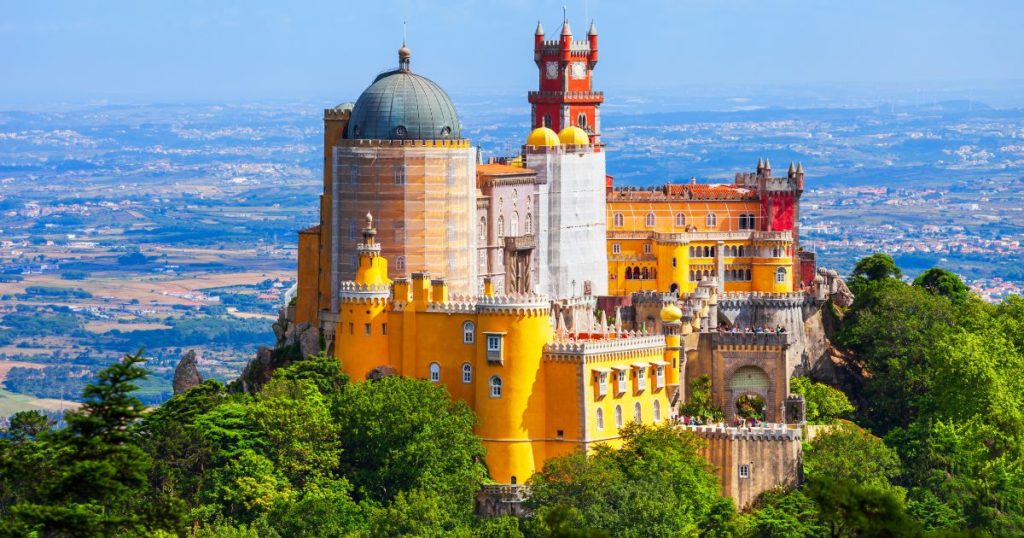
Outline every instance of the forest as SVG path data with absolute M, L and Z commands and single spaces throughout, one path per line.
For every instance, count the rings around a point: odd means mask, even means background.
M 847 359 L 848 381 L 834 388 L 811 379 L 795 378 L 792 389 L 806 396 L 809 421 L 833 425 L 805 445 L 803 485 L 765 492 L 750 510 L 740 512 L 720 491 L 717 479 L 699 452 L 700 439 L 670 425 L 624 427 L 624 447 L 554 458 L 530 481 L 529 516 L 488 518 L 474 516 L 475 492 L 489 482 L 481 440 L 472 433 L 476 417 L 464 403 L 450 400 L 444 388 L 426 381 L 387 376 L 374 381 L 351 382 L 335 360 L 323 355 L 298 358 L 276 369 L 269 384 L 255 386 L 209 380 L 155 408 L 146 408 L 132 393 L 147 376 L 143 352 L 132 354 L 100 371 L 84 391 L 82 409 L 67 414 L 62 428 L 36 412 L 12 415 L 0 439 L 0 536 L 178 536 L 201 537 L 378 536 L 555 537 L 646 536 L 1006 536 L 1024 533 L 1024 399 L 1017 383 L 1024 375 L 1024 300 L 1015 296 L 993 306 L 972 295 L 956 275 L 936 268 L 907 283 L 890 256 L 875 255 L 859 260 L 848 283 L 857 300 L 847 310 L 825 304 L 840 322 L 834 341 Z M 694 386 L 686 409 L 715 413 L 704 386 Z

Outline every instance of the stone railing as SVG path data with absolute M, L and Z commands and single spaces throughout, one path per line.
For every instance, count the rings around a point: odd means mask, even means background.
M 346 281 L 339 284 L 338 296 L 342 299 L 381 299 L 390 297 L 391 289 L 390 284 L 362 284 L 350 281 Z
M 584 356 L 610 352 L 648 349 L 653 347 L 664 346 L 664 336 L 648 335 L 633 331 L 619 333 L 620 337 L 596 340 L 574 340 L 569 337 L 556 337 L 555 341 L 544 346 L 544 354 Z
M 789 340 L 789 333 L 784 333 L 764 332 L 760 333 L 752 332 L 728 332 L 708 331 L 712 336 L 712 343 L 714 347 L 723 346 L 784 346 L 788 344 Z

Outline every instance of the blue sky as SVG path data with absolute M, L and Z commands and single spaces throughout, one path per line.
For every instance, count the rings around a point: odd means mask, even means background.
M 402 20 L 407 21 L 414 70 L 433 78 L 454 94 L 519 94 L 535 84 L 531 37 L 538 17 L 550 36 L 558 33 L 562 2 L 446 0 L 291 2 L 258 0 L 234 1 L 0 0 L 0 73 L 0 103 L 107 100 L 156 101 L 167 100 L 231 102 L 259 99 L 340 101 L 355 98 L 377 72 L 392 67 L 402 38 Z M 590 18 L 596 19 L 601 39 L 601 59 L 596 76 L 601 89 L 624 92 L 660 92 L 694 85 L 788 86 L 864 84 L 875 87 L 979 87 L 995 83 L 1024 86 L 1024 44 L 1019 27 L 1024 19 L 1024 0 L 704 0 L 646 1 L 566 0 L 573 33 L 584 35 Z

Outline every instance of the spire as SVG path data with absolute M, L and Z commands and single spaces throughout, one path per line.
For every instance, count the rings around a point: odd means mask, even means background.
M 760 171 L 764 168 L 763 159 L 760 157 L 759 157 L 757 165 L 757 170 Z
M 368 246 L 373 245 L 376 243 L 375 239 L 376 231 L 373 225 L 373 219 L 372 214 L 368 212 L 365 216 L 365 226 L 362 231 L 363 239 L 364 239 L 363 243 Z
M 798 163 L 796 171 L 797 174 L 802 174 L 804 173 L 804 169 L 802 165 L 802 161 L 801 163 Z
M 765 158 L 764 167 L 766 170 L 770 170 L 771 168 L 770 162 L 768 158 Z
M 590 27 L 588 32 L 588 36 L 595 36 L 597 35 L 597 31 L 595 23 L 593 19 L 592 19 Z
M 539 36 L 543 36 L 544 34 L 544 30 L 543 28 L 540 19 L 539 21 L 538 19 L 536 28 L 535 35 Z
M 563 4 L 563 24 L 561 34 L 563 36 L 571 36 L 571 31 L 567 17 L 566 8 Z
M 788 169 L 788 174 L 792 174 L 795 173 L 796 169 L 795 168 L 795 164 L 792 160 L 791 162 Z

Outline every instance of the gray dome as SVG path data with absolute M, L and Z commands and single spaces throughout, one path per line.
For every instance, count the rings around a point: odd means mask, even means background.
M 348 138 L 355 139 L 399 140 L 436 140 L 461 138 L 461 125 L 452 101 L 443 89 L 427 78 L 411 73 L 408 69 L 408 58 L 401 68 L 381 74 L 359 97 L 354 107 L 348 127 Z

